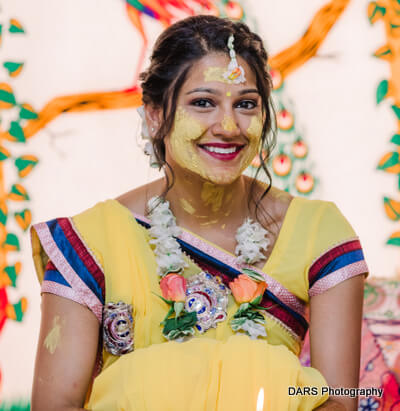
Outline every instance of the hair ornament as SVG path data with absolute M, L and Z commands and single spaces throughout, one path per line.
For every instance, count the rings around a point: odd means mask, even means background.
M 159 168 L 162 166 L 158 162 L 155 154 L 152 139 L 149 132 L 148 127 L 145 116 L 144 108 L 143 104 L 137 108 L 137 111 L 140 116 L 142 121 L 141 126 L 141 137 L 145 142 L 144 149 L 144 153 L 149 156 L 149 163 L 152 168 Z M 151 129 L 154 131 L 154 128 Z
M 239 66 L 236 58 L 236 54 L 233 43 L 234 41 L 234 36 L 235 35 L 231 34 L 228 39 L 228 44 L 227 44 L 229 51 L 230 59 L 231 59 L 226 72 L 222 75 L 225 79 L 234 84 L 238 84 L 246 82 L 245 73 L 243 67 Z

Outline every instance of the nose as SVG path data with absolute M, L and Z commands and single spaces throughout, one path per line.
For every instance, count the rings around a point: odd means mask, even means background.
M 228 111 L 229 112 L 224 111 L 218 120 L 213 126 L 211 130 L 214 135 L 224 138 L 231 139 L 240 136 L 240 129 L 236 122 L 235 118 L 232 112 Z

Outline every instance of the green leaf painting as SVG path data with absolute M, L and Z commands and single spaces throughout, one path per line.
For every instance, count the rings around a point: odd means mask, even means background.
M 20 249 L 20 245 L 18 237 L 14 234 L 12 233 L 8 233 L 6 237 L 6 239 L 3 245 L 4 248 L 4 246 L 10 250 L 8 251 L 19 251 Z
M 27 108 L 29 107 L 27 105 L 23 105 L 21 108 L 19 115 L 21 119 L 32 120 L 32 119 L 36 119 L 38 118 L 38 114 L 31 108 Z
M 9 24 L 9 32 L 13 34 L 25 33 L 25 31 L 22 25 L 17 19 L 13 18 L 11 18 Z
M 386 96 L 388 92 L 388 90 L 389 84 L 387 80 L 382 80 L 379 84 L 377 88 L 376 99 L 377 104 L 379 104 Z
M 392 235 L 387 241 L 387 244 L 391 245 L 398 246 L 400 247 L 400 232 L 397 232 L 393 234 Z
M 9 134 L 16 139 L 15 140 L 15 141 L 20 142 L 24 142 L 26 141 L 25 136 L 23 130 L 21 126 L 18 122 L 12 120 L 11 125 L 9 130 Z
M 400 107 L 395 106 L 397 105 L 392 105 L 392 108 L 397 117 L 398 120 L 400 120 Z
M 390 143 L 393 143 L 397 145 L 400 145 L 400 134 L 396 134 L 394 135 L 393 135 L 390 141 L 392 142 Z
M 13 93 L 0 87 L 0 102 L 2 102 L 13 105 L 16 105 L 16 102 L 15 97 Z
M 4 68 L 8 71 L 9 76 L 14 77 L 20 73 L 23 67 L 24 63 L 10 62 L 4 62 L 3 64 Z

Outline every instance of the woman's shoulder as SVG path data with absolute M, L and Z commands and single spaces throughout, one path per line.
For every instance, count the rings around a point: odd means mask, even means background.
M 143 216 L 146 215 L 146 206 L 148 201 L 151 197 L 161 195 L 164 189 L 163 182 L 161 178 L 152 182 L 138 187 L 120 195 L 113 200 L 118 203 L 126 209 L 130 211 L 131 213 Z

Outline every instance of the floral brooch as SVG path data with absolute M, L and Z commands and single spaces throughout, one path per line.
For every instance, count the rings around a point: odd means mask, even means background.
M 103 341 L 105 350 L 110 353 L 117 356 L 129 353 L 134 350 L 133 327 L 132 305 L 121 302 L 116 303 L 110 302 L 105 305 L 103 309 Z

